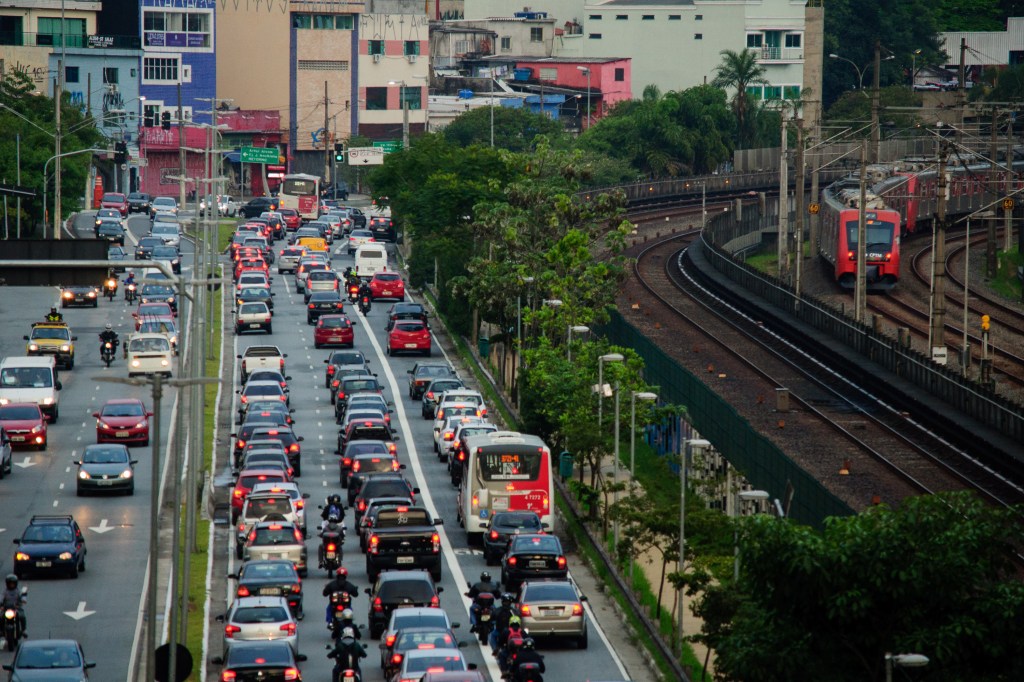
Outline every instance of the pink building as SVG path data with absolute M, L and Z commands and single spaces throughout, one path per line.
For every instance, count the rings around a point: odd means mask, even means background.
M 550 86 L 562 92 L 568 90 L 576 92 L 581 96 L 583 111 L 587 110 L 586 101 L 589 93 L 589 118 L 583 127 L 588 127 L 595 120 L 602 117 L 616 102 L 633 99 L 631 84 L 631 58 L 540 58 L 535 60 L 516 60 L 515 81 L 527 81 L 533 86 Z M 530 71 L 527 77 L 526 68 Z

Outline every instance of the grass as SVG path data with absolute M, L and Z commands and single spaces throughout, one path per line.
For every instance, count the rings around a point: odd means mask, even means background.
M 997 255 L 999 263 L 997 275 L 994 279 L 990 280 L 989 284 L 996 293 L 1005 298 L 1020 302 L 1022 295 L 1022 287 L 1021 282 L 1017 277 L 1017 267 L 1024 265 L 1024 255 L 1015 250 L 1001 252 Z

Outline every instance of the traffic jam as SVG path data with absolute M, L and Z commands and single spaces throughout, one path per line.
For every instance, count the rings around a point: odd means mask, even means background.
M 223 636 L 209 643 L 211 668 L 221 681 L 310 679 L 467 682 L 504 678 L 518 682 L 540 682 L 562 656 L 568 670 L 588 646 L 587 602 L 572 579 L 563 546 L 554 532 L 552 458 L 548 445 L 535 436 L 507 431 L 491 421 L 492 408 L 447 359 L 432 333 L 432 319 L 423 304 L 412 300 L 394 260 L 395 231 L 389 216 L 324 202 L 315 221 L 289 221 L 274 210 L 240 221 L 227 251 L 235 288 L 233 320 L 235 355 L 230 501 L 229 600 L 217 620 Z

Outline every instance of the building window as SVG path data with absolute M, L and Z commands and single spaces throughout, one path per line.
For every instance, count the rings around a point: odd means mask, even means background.
M 161 125 L 161 113 L 162 103 L 157 103 L 153 104 L 147 103 L 143 105 L 143 127 L 152 127 Z
M 802 44 L 802 34 L 796 33 L 790 34 L 785 34 L 785 48 L 800 48 Z
M 149 83 L 156 82 L 165 82 L 178 83 L 179 74 L 179 59 L 176 57 L 164 58 L 166 57 L 145 57 L 143 61 L 143 82 Z
M 645 21 L 652 21 L 655 19 L 654 15 L 642 15 L 642 20 Z
M 368 40 L 368 55 L 385 55 L 385 41 L 381 40 Z
M 749 97 L 754 100 L 758 100 L 762 99 L 763 94 L 763 90 L 761 86 L 749 86 L 746 88 L 746 92 Z
M 695 21 L 702 21 L 703 19 L 703 15 L 699 14 L 698 14 L 696 15 L 695 16 Z
M 596 15 L 589 15 L 589 19 L 595 21 L 602 20 L 602 15 L 598 14 Z
M 764 87 L 764 98 L 767 100 L 777 100 L 781 99 L 782 94 L 782 90 L 781 86 L 773 86 L 769 85 Z
M 73 67 L 69 66 L 65 68 L 65 83 L 79 83 L 79 67 Z
M 298 70 L 312 71 L 349 71 L 349 62 L 346 60 L 298 60 L 297 67 Z
M 64 19 L 63 28 L 60 17 L 55 18 L 39 17 L 37 27 L 36 46 L 60 46 L 62 33 L 66 36 L 65 45 L 69 47 L 84 47 L 86 40 L 86 25 L 84 19 Z
M 598 40 L 602 39 L 602 34 L 600 33 L 592 33 L 588 35 L 588 39 L 593 39 Z
M 212 46 L 212 12 L 154 11 L 146 10 L 143 14 L 143 25 L 145 45 L 151 47 L 190 48 L 208 48 Z
M 669 15 L 668 18 L 671 21 L 677 21 L 681 20 L 681 15 Z
M 695 34 L 694 35 L 694 40 L 702 40 L 702 36 L 703 37 L 701 33 L 697 33 Z
M 549 67 L 543 67 L 539 69 L 539 80 L 544 81 L 558 81 L 558 69 Z
M 749 34 L 745 37 L 747 38 L 746 44 L 747 48 L 758 48 L 762 47 L 763 43 L 763 34 L 759 33 L 755 34 Z
M 405 40 L 404 43 L 404 56 L 415 55 L 420 55 L 420 41 Z
M 500 40 L 501 50 L 506 52 L 511 50 L 511 36 L 502 36 Z
M 312 16 L 307 14 L 294 14 L 292 18 L 292 26 L 296 29 L 308 29 L 312 28 Z
M 616 15 L 615 19 L 617 20 L 621 20 L 623 21 L 628 20 L 628 15 Z
M 415 86 L 408 86 L 400 88 L 399 108 L 407 107 L 410 110 L 417 110 L 422 109 L 421 87 Z
M 625 72 L 624 68 L 614 68 L 614 81 L 619 82 L 623 82 L 624 80 Z
M 531 42 L 543 42 L 543 27 L 530 27 L 530 38 Z
M 800 97 L 801 86 L 797 85 L 790 86 L 783 86 L 783 98 L 787 100 L 798 100 Z
M 335 27 L 335 20 L 334 15 L 315 14 L 312 18 L 312 28 L 319 30 L 333 30 Z
M 111 67 L 103 67 L 103 84 L 119 84 L 119 69 Z
M 335 28 L 338 30 L 353 30 L 354 26 L 354 18 L 350 13 L 345 15 L 336 15 Z
M 366 110 L 387 110 L 387 87 L 366 87 Z
M 353 30 L 354 24 L 354 20 L 352 14 L 306 14 L 296 13 L 292 15 L 292 27 L 296 29 L 337 30 Z

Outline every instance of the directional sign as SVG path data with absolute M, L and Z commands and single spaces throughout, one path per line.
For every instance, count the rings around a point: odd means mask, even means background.
M 96 533 L 103 534 L 116 528 L 108 525 L 108 520 L 105 518 L 101 520 L 99 526 L 92 526 L 88 528 Z
M 375 141 L 372 143 L 374 148 L 378 148 L 383 150 L 385 154 L 386 154 L 402 150 L 402 142 L 398 140 L 390 140 L 388 141 Z
M 79 601 L 76 611 L 66 611 L 62 613 L 77 621 L 81 620 L 86 617 L 93 615 L 95 611 L 86 610 L 86 601 Z
M 270 164 L 277 164 L 279 161 L 279 150 L 275 147 L 242 147 L 240 153 L 240 162 L 245 163 Z
M 348 164 L 357 166 L 366 165 L 382 165 L 384 162 L 384 149 L 375 147 L 351 147 L 348 151 Z

